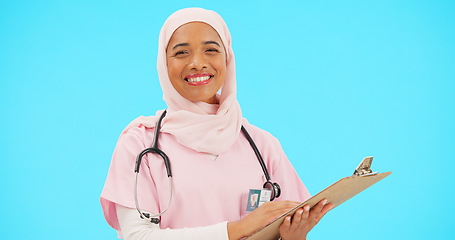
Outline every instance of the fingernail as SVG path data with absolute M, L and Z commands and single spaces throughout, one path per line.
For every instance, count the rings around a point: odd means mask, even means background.
M 327 199 L 324 199 L 322 203 L 324 206 L 327 202 Z
M 309 211 L 309 206 L 307 204 L 304 208 L 305 211 Z

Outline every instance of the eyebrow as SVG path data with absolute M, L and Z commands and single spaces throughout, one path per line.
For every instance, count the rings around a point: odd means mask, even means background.
M 180 44 L 176 44 L 172 49 L 174 49 L 181 46 L 189 46 L 189 43 L 178 43 Z
M 220 47 L 221 47 L 219 43 L 215 41 L 206 41 L 202 43 L 206 45 L 209 44 L 214 44 Z M 176 44 L 172 49 L 174 49 L 178 47 L 185 46 L 189 46 L 189 43 L 178 43 L 180 44 Z
M 205 41 L 204 44 L 214 44 L 218 46 L 219 47 L 221 47 L 219 43 L 215 41 Z

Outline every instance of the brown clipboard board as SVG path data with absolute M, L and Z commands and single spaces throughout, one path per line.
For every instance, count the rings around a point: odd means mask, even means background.
M 372 159 L 372 157 L 366 157 L 357 168 L 355 174 L 366 160 L 369 160 L 368 172 L 362 175 L 355 175 L 343 178 L 331 185 L 325 189 L 299 205 L 276 219 L 245 239 L 252 240 L 275 240 L 280 237 L 279 228 L 286 216 L 294 214 L 297 210 L 307 204 L 312 207 L 323 199 L 327 199 L 327 202 L 334 204 L 332 210 L 339 205 L 381 180 L 390 175 L 393 172 L 375 173 L 371 173 L 370 167 Z

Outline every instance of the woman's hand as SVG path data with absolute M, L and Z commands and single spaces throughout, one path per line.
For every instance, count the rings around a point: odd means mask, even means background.
M 326 204 L 326 199 L 322 200 L 310 210 L 308 205 L 305 205 L 304 207 L 297 210 L 291 220 L 291 216 L 286 216 L 280 228 L 280 235 L 283 240 L 305 240 L 308 233 L 321 219 L 329 210 L 333 208 L 333 203 Z
M 253 211 L 248 215 L 244 218 L 234 222 L 229 222 L 227 226 L 228 230 L 228 235 L 230 240 L 239 239 L 246 237 L 252 234 L 272 221 L 295 207 L 299 204 L 298 202 L 288 201 L 277 201 L 275 202 L 267 202 L 262 205 L 258 208 Z

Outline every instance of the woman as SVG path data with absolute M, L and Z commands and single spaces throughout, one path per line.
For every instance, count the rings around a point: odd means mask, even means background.
M 136 156 L 144 149 L 152 145 L 156 124 L 163 111 L 158 111 L 156 116 L 137 118 L 122 132 L 114 152 L 108 176 L 101 197 L 103 212 L 108 223 L 127 239 L 183 239 L 233 239 L 239 239 L 250 235 L 271 221 L 310 197 L 308 192 L 285 155 L 278 141 L 268 133 L 250 124 L 242 117 L 240 107 L 236 99 L 236 87 L 235 64 L 229 31 L 223 19 L 215 12 L 197 8 L 190 8 L 175 12 L 166 21 L 160 33 L 157 67 L 160 81 L 168 108 L 167 113 L 160 125 L 159 148 L 168 155 L 172 168 L 172 198 L 169 208 L 160 218 L 159 224 L 141 219 L 135 208 L 134 187 L 134 172 Z M 157 214 L 167 208 L 171 192 L 164 162 L 157 154 L 146 154 L 141 163 L 137 183 L 137 198 L 142 211 Z M 249 189 L 260 189 L 264 183 L 264 174 L 249 143 L 241 131 L 242 125 L 248 131 L 262 155 L 272 179 L 280 184 L 283 193 L 275 201 L 266 203 L 250 213 L 246 211 Z M 310 210 L 306 207 L 298 210 L 294 218 L 287 217 L 280 228 L 282 239 L 305 239 L 307 234 L 332 206 L 322 201 Z

